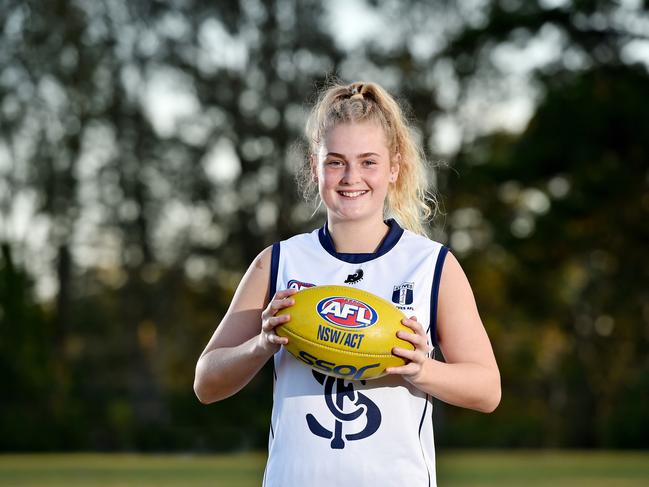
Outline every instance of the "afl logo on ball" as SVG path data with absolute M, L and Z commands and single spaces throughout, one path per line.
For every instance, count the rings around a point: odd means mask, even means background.
M 318 302 L 316 309 L 319 315 L 328 322 L 339 327 L 350 329 L 355 329 L 366 328 L 375 324 L 378 320 L 378 314 L 372 307 L 361 301 L 339 296 L 326 298 Z

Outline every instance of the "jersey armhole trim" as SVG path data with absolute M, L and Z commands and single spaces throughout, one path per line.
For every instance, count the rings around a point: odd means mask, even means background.
M 429 402 L 429 396 L 432 402 L 432 397 L 426 394 L 425 399 L 425 406 L 423 410 L 421 419 L 419 425 L 418 434 L 420 446 L 422 453 L 424 464 L 425 464 L 428 476 L 428 487 L 430 487 L 430 481 L 431 477 L 430 470 L 427 459 L 425 455 L 423 450 L 423 446 L 421 436 L 422 427 L 426 416 L 427 407 Z
M 276 292 L 278 273 L 279 269 L 279 265 L 280 253 L 281 247 L 279 242 L 275 242 L 272 246 L 271 257 L 271 265 L 269 281 L 269 301 L 272 299 Z M 275 365 L 275 360 L 273 356 L 272 366 L 274 381 L 275 383 L 277 380 L 277 373 Z M 274 439 L 274 433 L 271 419 L 271 435 Z
M 442 246 L 439 251 L 436 263 L 431 292 L 430 321 L 430 328 L 429 326 L 431 342 L 434 348 L 438 348 L 437 331 L 437 317 L 438 299 L 442 270 L 445 258 L 449 250 L 447 246 Z
M 271 261 L 271 265 L 269 283 L 269 301 L 272 299 L 276 292 L 277 281 L 279 265 L 280 251 L 280 242 L 275 242 L 272 246 Z

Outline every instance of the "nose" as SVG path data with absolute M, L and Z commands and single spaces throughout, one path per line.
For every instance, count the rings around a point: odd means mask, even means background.
M 360 174 L 359 167 L 354 163 L 352 162 L 345 165 L 345 168 L 342 180 L 342 184 L 351 185 L 357 183 L 360 179 Z

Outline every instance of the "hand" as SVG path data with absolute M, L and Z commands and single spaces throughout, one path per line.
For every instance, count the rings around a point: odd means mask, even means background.
M 399 347 L 394 347 L 391 352 L 397 356 L 404 358 L 407 362 L 405 365 L 397 367 L 390 367 L 386 369 L 387 373 L 393 375 L 401 375 L 410 382 L 416 383 L 423 373 L 425 364 L 428 358 L 431 348 L 428 343 L 428 338 L 426 333 L 421 324 L 417 322 L 416 316 L 402 319 L 403 324 L 413 330 L 413 333 L 401 330 L 396 333 L 397 337 L 413 344 L 415 349 L 411 350 Z
M 290 315 L 273 316 L 279 311 L 294 304 L 294 300 L 291 296 L 297 292 L 296 288 L 277 291 L 261 315 L 262 321 L 261 332 L 258 337 L 260 347 L 264 350 L 273 353 L 277 352 L 282 345 L 288 344 L 288 338 L 278 336 L 275 331 L 276 327 L 289 321 Z

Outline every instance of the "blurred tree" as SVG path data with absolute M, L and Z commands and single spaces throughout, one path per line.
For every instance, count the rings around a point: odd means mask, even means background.
M 646 352 L 649 345 L 647 330 L 649 268 L 646 257 L 649 233 L 645 223 L 649 216 L 649 153 L 645 139 L 649 129 L 649 108 L 638 102 L 649 87 L 647 71 L 619 66 L 602 68 L 571 77 L 548 80 L 547 93 L 523 135 L 514 139 L 498 135 L 480 140 L 458 158 L 458 170 L 463 174 L 452 206 L 473 209 L 486 217 L 476 227 L 457 230 L 491 235 L 482 248 L 467 258 L 467 264 L 479 280 L 478 295 L 493 289 L 493 273 L 499 274 L 497 288 L 502 295 L 498 301 L 487 299 L 485 313 L 497 334 L 496 342 L 505 375 L 505 397 L 501 414 L 513 414 L 536 402 L 539 408 L 527 410 L 537 416 L 539 443 L 548 446 L 647 446 L 648 415 L 632 413 L 619 400 L 627 395 L 647 397 L 646 381 L 649 374 Z
M 43 312 L 33 296 L 31 280 L 24 270 L 14 262 L 10 246 L 5 242 L 0 242 L 0 371 L 2 371 L 3 391 L 0 399 L 0 450 L 18 450 L 34 448 L 50 448 L 56 443 L 54 439 L 57 426 L 55 414 L 58 405 L 54 403 L 53 382 L 57 371 L 54 367 L 54 355 L 50 349 L 54 334 Z M 49 426 L 42 425 L 42 418 L 49 418 Z
M 46 442 L 19 438 L 9 422 L 2 422 L 3 448 L 239 448 L 265 445 L 270 407 L 269 369 L 233 399 L 206 409 L 191 394 L 194 362 L 225 310 L 243 269 L 268 243 L 317 225 L 296 193 L 293 174 L 300 157 L 292 149 L 304 126 L 304 103 L 329 74 L 378 81 L 409 100 L 418 133 L 430 153 L 445 147 L 454 170 L 432 173 L 442 194 L 448 193 L 448 226 L 433 229 L 437 238 L 449 242 L 468 268 L 502 362 L 506 391 L 500 413 L 488 418 L 453 410 L 441 441 L 458 444 L 547 445 L 642 445 L 647 415 L 634 402 L 646 397 L 647 374 L 638 353 L 646 343 L 647 299 L 638 285 L 646 275 L 640 255 L 646 206 L 645 113 L 637 102 L 647 71 L 620 68 L 637 60 L 637 42 L 646 40 L 647 6 L 632 2 L 511 2 L 366 2 L 366 20 L 380 18 L 386 28 L 362 39 L 346 10 L 333 17 L 322 2 L 282 0 L 207 2 L 203 0 L 84 2 L 5 1 L 0 6 L 0 241 L 4 243 L 5 305 L 31 312 L 4 311 L 2 335 L 7 367 L 0 369 L 5 382 L 48 386 L 53 426 L 33 421 L 34 430 L 55 431 Z M 496 126 L 485 108 L 514 94 L 543 104 L 522 137 L 506 132 L 482 138 Z M 53 302 L 37 307 L 27 275 L 39 276 L 38 284 L 53 282 Z M 48 350 L 42 363 L 14 344 L 24 339 Z M 3 417 L 18 419 L 22 402 L 3 402 Z M 606 349 L 623 356 L 603 371 L 598 361 Z M 340 41 L 351 30 L 360 37 L 352 46 Z M 625 227 L 615 234 L 603 231 L 612 220 Z M 630 284 L 611 289 L 606 282 L 615 277 Z
M 170 422 L 165 396 L 182 396 L 195 402 L 191 390 L 194 361 L 228 303 L 238 276 L 263 246 L 296 230 L 308 216 L 294 192 L 292 145 L 303 127 L 302 101 L 311 94 L 312 84 L 334 68 L 340 55 L 318 19 L 322 6 L 316 2 L 275 1 L 211 3 L 197 0 L 188 2 L 147 2 L 73 3 L 5 2 L 0 6 L 3 22 L 0 84 L 2 176 L 2 236 L 32 272 L 57 276 L 52 320 L 58 345 L 55 355 L 61 373 L 51 378 L 59 400 L 68 405 L 71 430 L 63 441 L 70 447 L 134 447 L 141 444 L 152 424 L 159 427 Z M 53 252 L 34 262 L 29 255 L 38 244 L 20 234 L 15 220 L 31 216 L 19 203 L 28 195 L 33 195 L 32 220 L 45 216 L 49 236 L 39 246 Z M 196 306 L 202 298 L 211 309 L 202 317 Z M 218 422 L 227 436 L 232 430 L 223 419 Z M 245 443 L 250 431 L 244 428 L 239 442 Z M 211 445 L 226 441 L 224 436 L 208 440 Z M 180 366 L 169 380 L 171 366 Z
M 476 281 L 476 296 L 484 296 L 483 310 L 502 362 L 505 397 L 495 418 L 478 418 L 462 411 L 450 410 L 450 429 L 440 439 L 457 444 L 476 444 L 470 430 L 481 430 L 485 444 L 566 446 L 646 446 L 647 416 L 619 398 L 643 397 L 648 367 L 640 351 L 647 346 L 647 268 L 643 255 L 646 244 L 647 195 L 646 112 L 638 103 L 647 87 L 647 64 L 627 67 L 640 60 L 640 46 L 647 40 L 648 6 L 635 2 L 566 2 L 562 3 L 491 1 L 462 28 L 449 35 L 435 62 L 450 73 L 446 79 L 456 86 L 448 112 L 463 123 L 464 146 L 453 167 L 457 180 L 449 173 L 440 174 L 449 195 L 449 240 Z M 484 107 L 517 91 L 516 79 L 526 75 L 538 101 L 535 114 L 522 136 L 500 133 L 481 138 L 485 128 L 480 111 L 463 107 Z

